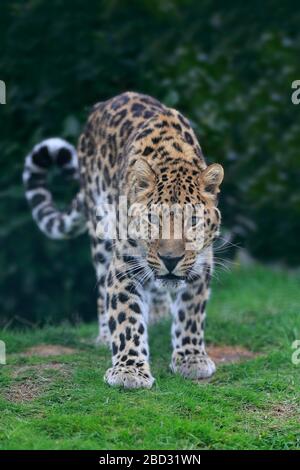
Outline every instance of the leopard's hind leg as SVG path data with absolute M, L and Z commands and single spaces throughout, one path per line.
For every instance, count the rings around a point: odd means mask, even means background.
M 154 283 L 150 291 L 150 300 L 149 323 L 154 324 L 162 320 L 162 319 L 169 318 L 170 314 L 171 304 L 171 295 L 169 291 L 165 288 L 158 287 Z

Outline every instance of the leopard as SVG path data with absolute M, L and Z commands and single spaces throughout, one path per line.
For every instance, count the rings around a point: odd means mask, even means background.
M 91 109 L 76 148 L 64 139 L 53 137 L 36 144 L 26 157 L 23 173 L 26 197 L 35 222 L 45 235 L 56 240 L 68 239 L 88 232 L 97 281 L 97 304 L 99 328 L 97 343 L 110 347 L 112 361 L 103 378 L 108 385 L 128 389 L 151 388 L 155 381 L 151 371 L 148 338 L 149 322 L 171 317 L 171 340 L 172 348 L 170 366 L 172 372 L 184 378 L 199 381 L 210 378 L 216 372 L 216 366 L 206 351 L 204 336 L 207 302 L 209 298 L 214 264 L 214 242 L 220 236 L 221 214 L 217 204 L 224 173 L 223 167 L 218 163 L 207 164 L 192 124 L 181 112 L 165 105 L 153 97 L 138 92 L 124 92 L 110 99 L 96 103 Z M 47 176 L 56 167 L 65 177 L 77 180 L 80 189 L 65 210 L 59 209 L 53 199 Z M 182 208 L 185 206 L 201 208 L 200 216 L 187 215 L 192 233 L 200 226 L 201 237 L 191 244 L 185 232 L 175 237 L 176 212 L 173 207 Z M 119 236 L 120 197 L 128 202 L 125 211 L 129 221 L 125 236 Z M 161 215 L 165 208 L 169 209 L 169 237 L 162 237 Z M 117 229 L 113 236 L 103 229 L 114 213 L 117 221 Z M 145 236 L 153 226 L 156 237 Z M 163 208 L 155 214 L 152 210 L 152 206 Z M 105 205 L 106 211 L 97 210 Z

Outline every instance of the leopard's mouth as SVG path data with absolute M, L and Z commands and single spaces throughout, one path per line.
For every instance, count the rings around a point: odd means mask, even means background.
M 157 275 L 156 278 L 161 280 L 170 281 L 180 281 L 185 280 L 185 277 L 181 276 L 178 276 L 171 273 L 164 275 Z
M 169 276 L 161 276 L 156 278 L 156 281 L 159 287 L 167 288 L 172 290 L 175 289 L 180 288 L 183 284 L 184 286 L 185 278 L 183 277 L 176 276 L 169 278 Z

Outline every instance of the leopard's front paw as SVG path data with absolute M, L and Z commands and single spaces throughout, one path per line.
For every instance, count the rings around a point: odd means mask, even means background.
M 170 366 L 172 371 L 181 375 L 186 378 L 191 379 L 205 379 L 210 377 L 216 372 L 216 367 L 214 363 L 205 353 L 201 354 L 191 354 L 187 355 L 182 352 L 175 351 L 173 354 L 172 359 Z
M 104 378 L 105 382 L 112 386 L 116 386 L 123 387 L 128 389 L 147 388 L 151 388 L 155 380 L 152 376 L 148 365 L 144 365 L 140 367 L 136 366 L 117 365 L 111 368 L 106 371 Z

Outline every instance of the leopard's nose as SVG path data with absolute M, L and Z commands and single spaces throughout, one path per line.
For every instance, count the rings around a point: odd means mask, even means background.
M 162 260 L 167 270 L 171 273 L 176 267 L 179 262 L 179 261 L 183 259 L 184 255 L 178 257 L 170 256 L 162 256 L 158 253 L 159 258 Z

